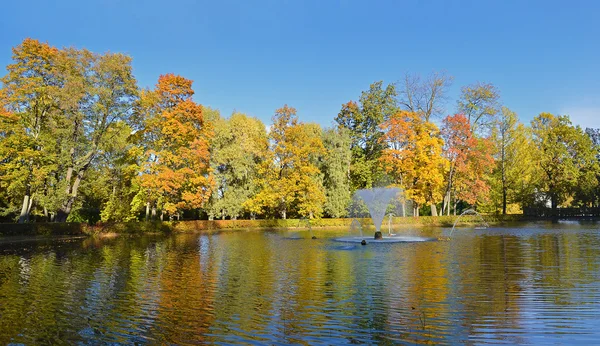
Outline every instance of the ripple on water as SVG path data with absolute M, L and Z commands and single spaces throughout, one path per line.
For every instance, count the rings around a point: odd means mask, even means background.
M 6 249 L 0 255 L 0 343 L 50 344 L 63 342 L 86 343 L 216 344 L 221 343 L 285 344 L 462 343 L 498 343 L 521 344 L 590 343 L 600 338 L 597 317 L 600 313 L 600 235 L 593 227 L 563 225 L 546 227 L 508 229 L 458 230 L 450 241 L 426 241 L 368 246 L 333 241 L 343 237 L 341 233 L 317 231 L 318 241 L 305 237 L 296 241 L 286 241 L 288 233 L 236 232 L 113 239 L 91 245 L 83 241 Z

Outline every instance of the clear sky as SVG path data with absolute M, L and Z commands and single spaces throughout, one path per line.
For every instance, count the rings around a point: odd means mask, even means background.
M 27 37 L 37 38 L 59 47 L 67 46 L 84 47 L 97 52 L 122 52 L 132 56 L 135 73 L 141 87 L 152 87 L 160 74 L 173 72 L 194 80 L 195 101 L 221 110 L 225 117 L 235 110 L 259 117 L 268 124 L 275 109 L 286 103 L 297 108 L 300 119 L 330 125 L 344 102 L 355 99 L 374 81 L 396 82 L 407 72 L 425 75 L 433 71 L 444 70 L 455 77 L 446 113 L 454 112 L 456 99 L 462 86 L 479 81 L 493 83 L 500 89 L 503 104 L 517 112 L 524 122 L 543 111 L 570 115 L 575 123 L 600 128 L 600 1 L 536 1 L 530 0 L 466 1 L 348 1 L 344 0 L 194 1 L 33 1 L 8 0 L 1 3 L 2 19 L 0 23 L 0 65 L 5 66 L 10 62 L 11 48 Z

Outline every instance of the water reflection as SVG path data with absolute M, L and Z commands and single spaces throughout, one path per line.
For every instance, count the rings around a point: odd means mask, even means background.
M 305 239 L 290 240 L 287 233 L 255 231 L 107 239 L 64 239 L 52 242 L 0 245 L 0 343 L 52 344 L 57 343 L 160 343 L 187 344 L 210 343 L 394 343 L 401 342 L 431 344 L 448 343 L 527 343 L 586 342 L 600 337 L 600 323 L 595 319 L 600 311 L 600 237 L 592 225 L 559 225 L 457 232 L 450 241 L 400 244 L 341 245 L 331 240 L 343 233 L 320 231 L 317 240 Z M 421 232 L 425 236 L 444 231 L 438 229 Z

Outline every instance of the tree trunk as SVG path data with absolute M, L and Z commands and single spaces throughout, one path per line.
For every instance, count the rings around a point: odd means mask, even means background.
M 438 215 L 437 211 L 437 207 L 435 203 L 433 203 L 429 206 L 431 207 L 431 215 L 437 217 Z
M 68 195 L 66 200 L 58 211 L 56 221 L 59 222 L 66 222 L 67 219 L 71 211 L 78 194 L 78 188 L 80 185 L 84 174 L 87 169 L 88 165 L 87 164 L 79 170 L 72 186 L 70 184 L 70 180 L 66 180 L 68 185 L 66 190 Z
M 28 212 L 29 204 L 30 197 L 29 194 L 25 194 L 22 205 L 22 207 L 18 223 L 24 223 L 29 221 L 29 216 Z
M 152 208 L 151 213 L 151 217 L 152 221 L 155 221 L 156 217 L 156 205 L 153 205 Z
M 446 189 L 446 193 L 444 199 L 442 209 L 442 216 L 444 213 L 444 209 L 445 211 L 447 207 L 447 215 L 450 215 L 451 195 L 454 169 L 454 165 L 452 162 L 450 169 L 448 177 L 448 184 Z
M 34 194 L 32 194 L 32 196 L 30 198 L 28 207 L 27 212 L 28 216 L 31 215 L 31 212 L 34 200 Z
M 503 189 L 503 194 L 502 199 L 503 197 L 502 204 L 502 211 L 503 215 L 506 215 L 507 213 L 507 194 L 505 186 Z
M 147 202 L 146 204 L 145 217 L 145 221 L 148 221 L 149 220 L 150 208 L 150 202 Z
M 406 217 L 406 200 L 403 200 L 402 203 L 402 217 Z
M 161 210 L 160 221 L 164 221 L 164 210 Z

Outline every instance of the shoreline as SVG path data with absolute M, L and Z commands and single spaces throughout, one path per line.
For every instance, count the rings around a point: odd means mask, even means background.
M 182 233 L 229 230 L 246 230 L 250 229 L 263 230 L 276 230 L 341 229 L 350 227 L 353 218 L 323 219 L 310 220 L 302 219 L 223 220 L 157 221 L 151 221 L 89 225 L 84 223 L 58 223 L 0 224 L 0 239 L 7 237 L 72 236 L 91 236 L 95 235 L 104 236 L 123 234 Z M 422 216 L 417 218 L 411 217 L 393 217 L 392 225 L 399 228 L 418 227 L 452 227 L 458 216 Z M 525 217 L 521 214 L 514 214 L 510 215 L 481 215 L 487 224 L 496 226 L 505 224 L 527 222 L 551 222 L 553 219 Z M 457 225 L 462 227 L 481 223 L 479 216 L 466 215 L 461 217 Z M 370 218 L 356 218 L 364 229 L 374 228 Z M 387 218 L 382 222 L 382 228 L 387 227 Z M 579 219 L 581 220 L 598 221 L 598 219 Z M 310 221 L 310 226 L 306 224 Z

